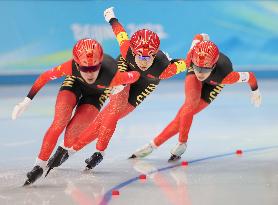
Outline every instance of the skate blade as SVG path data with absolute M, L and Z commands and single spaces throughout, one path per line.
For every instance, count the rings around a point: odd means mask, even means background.
M 137 158 L 137 156 L 133 154 L 127 159 L 133 159 Z
M 23 185 L 23 187 L 27 186 L 33 183 L 28 179 L 27 179 Z
M 175 162 L 179 160 L 180 159 L 182 158 L 179 156 L 171 156 L 169 160 L 167 161 L 170 162 Z
M 89 165 L 87 165 L 84 170 L 85 171 L 87 171 L 92 170 L 93 167 Z
M 84 173 L 88 173 L 92 171 L 92 168 L 91 168 L 87 166 L 86 166 L 84 170 L 83 171 Z
M 45 175 L 46 178 L 47 176 L 51 170 L 52 169 L 54 168 L 50 167 L 47 171 Z
M 85 173 L 87 173 L 91 171 L 92 170 L 86 167 L 83 171 Z

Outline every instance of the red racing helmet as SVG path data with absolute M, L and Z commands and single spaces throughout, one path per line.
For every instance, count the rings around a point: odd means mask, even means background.
M 79 66 L 84 67 L 91 67 L 100 65 L 103 59 L 103 50 L 101 45 L 95 40 L 89 38 L 85 38 L 78 41 L 77 42 L 74 46 L 73 49 L 73 58 L 74 60 Z
M 209 41 L 202 41 L 198 43 L 192 48 L 192 59 L 191 59 L 194 65 L 200 67 L 204 68 L 208 68 L 213 69 L 219 57 L 219 50 L 218 48 L 213 42 Z
M 155 55 L 158 51 L 160 44 L 160 40 L 157 34 L 154 32 L 150 30 L 146 29 L 142 29 L 135 32 L 132 36 L 130 42 L 130 46 L 133 52 L 137 55 L 144 56 L 148 56 Z

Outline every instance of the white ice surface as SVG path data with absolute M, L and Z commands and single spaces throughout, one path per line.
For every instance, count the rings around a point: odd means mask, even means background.
M 152 94 L 132 113 L 118 123 L 117 129 L 108 148 L 103 162 L 91 172 L 87 173 L 82 172 L 85 165 L 84 160 L 94 152 L 95 141 L 71 158 L 61 167 L 51 172 L 47 178 L 42 178 L 32 186 L 25 188 L 21 187 L 26 179 L 25 175 L 32 167 L 40 147 L 44 133 L 52 121 L 55 99 L 60 85 L 45 86 L 35 98 L 30 107 L 19 120 L 12 121 L 10 117 L 13 106 L 23 98 L 29 90 L 30 86 L 0 86 L 0 204 L 100 204 L 100 202 L 112 204 L 155 204 L 218 205 L 248 204 L 257 205 L 261 204 L 272 205 L 278 205 L 278 148 L 245 153 L 241 156 L 234 155 L 190 163 L 188 167 L 179 167 L 153 173 L 147 176 L 147 181 L 136 180 L 131 183 L 125 181 L 140 175 L 141 172 L 146 173 L 171 165 L 167 162 L 169 151 L 177 141 L 176 135 L 144 160 L 127 160 L 128 155 L 149 141 L 163 129 L 174 117 L 184 98 L 183 81 L 167 81 L 161 83 L 157 90 Z M 261 81 L 260 85 L 263 101 L 261 108 L 254 108 L 250 103 L 249 87 L 245 84 L 226 86 L 223 91 L 209 107 L 195 117 L 189 139 L 188 148 L 182 159 L 190 161 L 220 154 L 230 153 L 238 149 L 248 149 L 278 145 L 278 81 Z M 109 198 L 109 190 L 124 182 L 124 187 L 119 189 L 121 196 Z

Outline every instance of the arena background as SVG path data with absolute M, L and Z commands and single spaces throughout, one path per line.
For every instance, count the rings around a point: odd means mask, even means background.
M 220 50 L 230 57 L 234 65 L 235 70 L 250 70 L 255 72 L 259 78 L 278 78 L 278 72 L 278 19 L 278 2 L 272 1 L 129 1 L 123 0 L 121 1 L 0 1 L 0 8 L 1 16 L 0 20 L 1 30 L 0 35 L 1 39 L 0 54 L 0 84 L 32 83 L 39 74 L 65 61 L 71 57 L 71 50 L 75 42 L 82 38 L 89 37 L 94 38 L 101 42 L 106 53 L 110 54 L 115 58 L 119 53 L 119 47 L 109 24 L 104 20 L 103 10 L 114 5 L 116 16 L 126 29 L 129 35 L 139 28 L 149 28 L 158 33 L 161 39 L 161 49 L 169 53 L 172 58 L 184 58 L 194 35 L 201 32 L 208 33 L 213 41 L 219 46 Z M 183 79 L 185 75 L 181 74 L 175 78 Z

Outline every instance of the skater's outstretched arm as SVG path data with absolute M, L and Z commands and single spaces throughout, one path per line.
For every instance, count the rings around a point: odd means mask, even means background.
M 112 27 L 114 33 L 116 37 L 120 47 L 120 51 L 123 58 L 126 58 L 126 55 L 129 48 L 130 44 L 129 40 L 128 35 L 124 28 L 119 22 L 117 18 L 116 19 L 113 9 L 115 8 L 111 7 L 104 11 L 104 15 L 105 19 Z
M 139 79 L 140 75 L 140 73 L 136 71 L 132 71 L 128 72 L 117 72 L 115 76 L 110 84 L 110 86 L 108 87 L 110 87 L 126 84 L 130 84 L 135 82 Z
M 186 60 L 184 59 L 174 59 L 176 60 L 172 60 L 171 62 L 165 70 L 160 74 L 159 79 L 167 79 L 173 77 L 173 76 L 178 74 L 182 72 L 185 72 L 187 68 L 186 64 Z
M 222 84 L 232 84 L 246 82 L 248 83 L 251 89 L 251 103 L 254 104 L 255 107 L 259 107 L 261 103 L 261 100 L 262 98 L 259 90 L 257 81 L 254 73 L 252 72 L 232 72 L 229 74 L 223 79 Z
M 71 75 L 72 73 L 72 60 L 70 60 L 68 61 L 41 74 L 36 80 L 30 90 L 28 94 L 24 99 L 24 100 L 16 105 L 13 110 L 12 115 L 12 119 L 14 120 L 20 116 L 27 108 L 30 105 L 31 101 L 41 88 L 47 83 L 51 80 L 53 80 L 61 77 L 67 75 Z
M 209 39 L 209 35 L 204 33 L 203 33 L 195 35 L 193 40 L 189 51 L 187 55 L 186 59 L 177 59 L 171 60 L 171 64 L 167 67 L 159 77 L 161 79 L 167 79 L 173 77 L 173 76 L 186 71 L 189 66 L 190 68 L 191 56 L 191 51 L 192 49 L 198 42 L 203 41 L 208 41 Z
M 234 72 L 236 71 L 229 73 L 223 80 L 221 84 L 232 84 L 246 82 L 250 85 L 251 90 L 254 91 L 258 89 L 258 86 L 256 78 L 254 73 L 252 72 Z
M 46 84 L 50 81 L 61 77 L 67 75 L 71 75 L 72 73 L 72 60 L 70 60 L 66 62 L 49 70 L 46 71 L 39 76 L 34 83 L 27 96 L 29 98 L 32 100 L 39 90 Z

